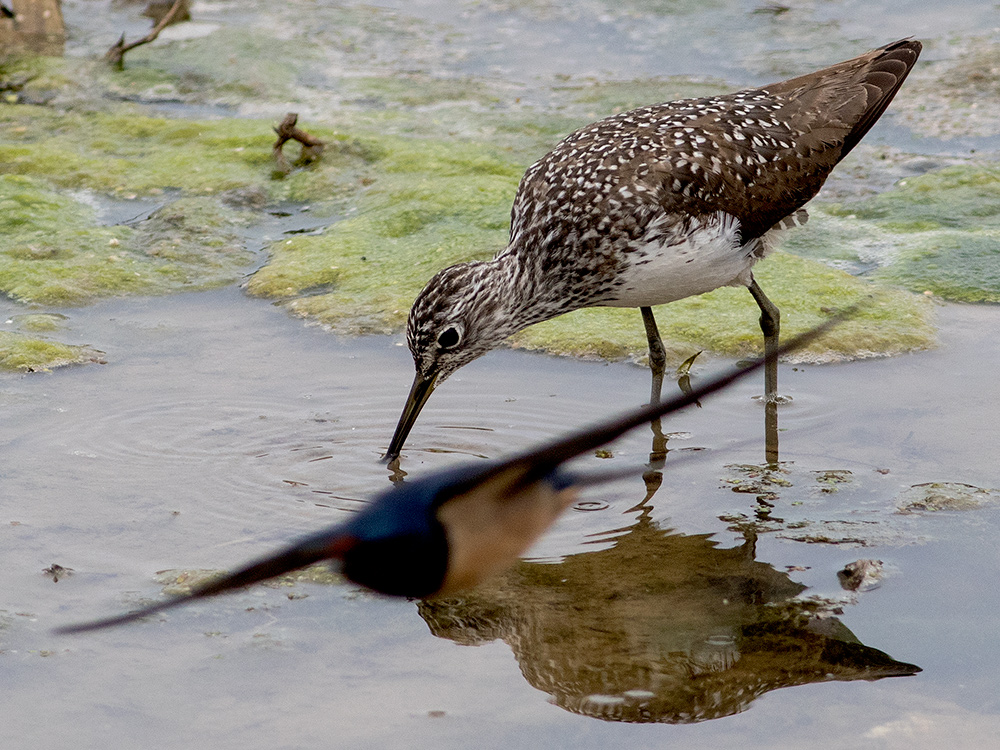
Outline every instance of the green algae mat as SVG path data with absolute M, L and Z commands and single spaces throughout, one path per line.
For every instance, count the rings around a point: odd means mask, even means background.
M 102 98 L 85 91 L 63 62 L 41 58 L 22 63 L 41 93 L 73 91 L 69 106 L 37 105 L 15 95 L 0 103 L 0 292 L 32 311 L 63 310 L 101 298 L 192 291 L 240 283 L 250 296 L 277 301 L 289 311 L 345 334 L 399 333 L 414 297 L 436 270 L 457 262 L 489 258 L 506 244 L 512 198 L 525 167 L 571 129 L 597 117 L 652 100 L 723 91 L 721 84 L 678 79 L 619 82 L 564 82 L 548 92 L 557 105 L 533 110 L 511 106 L 511 92 L 483 85 L 474 78 L 442 80 L 424 75 L 351 77 L 341 81 L 340 95 L 366 104 L 299 124 L 328 143 L 321 159 L 282 178 L 274 173 L 272 121 L 232 116 L 201 120 L 150 116 L 146 108 L 119 99 L 162 90 L 182 95 L 186 86 L 205 92 L 279 99 L 290 91 L 299 70 L 277 65 L 266 84 L 213 74 L 208 61 L 198 68 L 199 41 L 183 48 L 190 58 L 184 71 L 146 51 L 121 75 L 90 69 Z M 815 343 L 798 359 L 820 361 L 890 355 L 934 345 L 933 299 L 1000 302 L 1000 266 L 996 259 L 1000 227 L 1000 164 L 969 158 L 909 175 L 874 195 L 816 200 L 807 226 L 788 233 L 782 249 L 754 270 L 762 286 L 782 311 L 782 331 L 786 336 L 805 330 L 842 307 L 866 300 L 856 318 Z M 744 289 L 728 288 L 663 307 L 656 312 L 665 341 L 676 362 L 701 349 L 736 357 L 761 350 L 756 306 Z M 580 356 L 642 359 L 647 345 L 637 311 L 588 308 L 530 328 L 514 337 L 512 345 Z M 271 243 L 263 254 L 248 250 L 247 237 L 259 237 L 263 214 L 280 203 L 305 207 L 327 225 L 324 231 L 290 235 Z M 157 207 L 126 223 L 105 221 L 96 206 L 104 199 L 140 200 Z M 57 345 L 45 332 L 18 331 L 0 348 Z M 861 146 L 850 159 L 871 172 L 882 171 L 877 150 Z M 2 356 L 0 366 L 44 370 L 46 361 Z M 95 360 L 84 350 L 75 360 L 62 351 L 51 363 Z M 192 70 L 201 70 L 199 87 L 191 83 Z
M 255 221 L 254 212 L 236 199 L 255 189 L 263 202 L 290 201 L 309 204 L 313 213 L 331 215 L 331 223 L 323 234 L 290 236 L 269 246 L 267 261 L 244 282 L 249 295 L 280 301 L 289 311 L 349 334 L 400 332 L 413 298 L 436 270 L 457 262 L 490 257 L 506 243 L 511 202 L 526 162 L 504 149 L 476 142 L 331 131 L 320 126 L 309 130 L 329 143 L 320 161 L 281 180 L 272 177 L 270 122 L 239 119 L 196 121 L 157 118 L 126 112 L 60 113 L 44 107 L 2 105 L 0 121 L 6 135 L 0 146 L 0 291 L 24 304 L 64 307 L 104 297 L 195 290 L 239 282 L 254 263 L 253 254 L 244 250 L 240 232 Z M 835 309 L 872 297 L 857 316 L 800 356 L 808 360 L 825 360 L 887 355 L 929 346 L 933 341 L 930 304 L 924 296 L 862 280 L 817 261 L 778 252 L 757 268 L 762 286 L 782 309 L 785 334 L 809 329 Z M 678 360 L 701 348 L 731 356 L 760 350 L 756 306 L 744 290 L 732 288 L 675 303 L 658 312 L 665 341 Z M 515 338 L 514 345 L 560 353 L 611 358 L 642 358 L 646 344 L 636 311 L 591 308 L 528 329 Z M 915 189 L 902 187 L 869 204 L 870 216 L 853 213 L 831 232 L 837 207 L 829 208 L 806 237 L 790 244 L 808 256 L 810 243 L 850 249 L 852 236 L 919 235 L 909 229 L 909 214 L 894 205 Z M 153 196 L 163 204 L 142 221 L 103 226 L 86 199 L 86 191 L 127 199 Z M 927 284 L 885 271 L 888 282 L 922 292 Z M 952 225 L 946 237 L 966 242 L 970 233 Z M 924 223 L 921 232 L 942 231 Z
M 462 52 L 471 41 L 448 27 L 382 8 L 283 6 L 286 37 L 276 38 L 269 16 L 133 50 L 120 72 L 96 61 L 0 57 L 0 79 L 29 83 L 4 89 L 0 104 L 0 291 L 27 308 L 63 309 L 105 297 L 171 293 L 241 283 L 252 296 L 276 301 L 293 313 L 347 334 L 400 332 L 413 297 L 436 270 L 455 262 L 489 258 L 506 243 L 511 202 L 522 171 L 568 132 L 602 116 L 651 102 L 731 91 L 734 87 L 718 80 L 680 77 L 613 80 L 557 74 L 530 83 L 441 65 L 443 51 Z M 823 194 L 810 206 L 811 222 L 787 235 L 780 252 L 756 268 L 761 285 L 782 311 L 783 334 L 803 331 L 836 309 L 868 298 L 857 317 L 812 346 L 802 357 L 813 361 L 888 355 L 934 345 L 933 300 L 1000 301 L 997 255 L 1000 168 L 993 155 L 928 160 L 928 165 L 900 175 L 883 162 L 886 150 L 863 143 L 834 174 L 854 186 L 879 183 L 864 195 Z M 984 39 L 974 44 L 935 42 L 954 47 L 951 55 L 925 56 L 892 106 L 892 119 L 918 138 L 998 135 L 996 42 Z M 701 348 L 733 356 L 760 350 L 756 307 L 744 290 L 728 288 L 661 308 L 657 313 L 667 346 L 678 361 Z M 514 337 L 513 345 L 581 356 L 643 358 L 646 344 L 636 311 L 591 308 L 535 326 Z M 795 28 L 806 53 L 767 48 L 740 57 L 744 68 L 773 81 L 793 73 L 806 61 L 816 67 L 858 52 L 854 41 L 807 22 Z M 272 172 L 273 122 L 254 114 L 302 103 L 302 127 L 329 143 L 320 161 L 278 180 Z M 286 236 L 259 253 L 248 251 L 247 236 L 260 236 L 261 214 L 281 202 L 293 202 L 330 221 L 324 232 Z M 155 201 L 157 209 L 130 223 L 103 221 L 93 196 Z M 177 116 L 208 108 L 214 119 L 150 116 L 149 103 L 174 102 Z M 665 15 L 693 13 L 678 6 Z
M 832 260 L 872 261 L 878 265 L 870 274 L 873 279 L 917 292 L 928 292 L 946 299 L 965 302 L 1000 302 L 1000 164 L 966 164 L 949 166 L 899 181 L 893 189 L 862 201 L 822 206 L 813 212 L 813 221 L 788 242 L 788 248 L 803 256 Z

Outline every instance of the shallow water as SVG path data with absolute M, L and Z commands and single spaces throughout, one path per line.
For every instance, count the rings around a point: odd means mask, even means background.
M 59 339 L 105 350 L 109 364 L 27 375 L 0 374 L 1 507 L 0 626 L 0 746 L 70 748 L 538 747 L 955 748 L 991 746 L 1000 726 L 1000 651 L 996 646 L 999 512 L 992 499 L 976 509 L 899 514 L 897 500 L 914 485 L 951 482 L 996 489 L 998 308 L 945 305 L 938 310 L 941 347 L 917 355 L 823 367 L 781 367 L 780 390 L 794 399 L 780 409 L 782 473 L 768 486 L 749 468 L 764 461 L 759 379 L 751 379 L 666 421 L 671 453 L 655 494 L 638 475 L 650 452 L 651 433 L 641 428 L 611 447 L 613 459 L 583 458 L 584 468 L 637 466 L 637 477 L 591 490 L 507 577 L 463 599 L 428 604 L 380 599 L 342 585 L 263 586 L 107 632 L 57 638 L 52 627 L 119 611 L 161 595 L 158 570 L 229 568 L 305 532 L 336 521 L 390 483 L 383 453 L 413 373 L 402 336 L 339 339 L 233 287 L 205 293 L 111 301 L 72 311 Z M 793 35 L 755 3 L 694 4 L 688 13 L 647 15 L 653 3 L 577 3 L 572 11 L 544 2 L 451 3 L 379 3 L 420 20 L 422 47 L 373 51 L 373 61 L 460 75 L 480 73 L 524 84 L 563 73 L 612 79 L 696 73 L 750 84 L 778 78 L 799 55 L 818 65 L 899 36 L 969 35 L 998 24 L 989 4 L 835 2 L 801 7 Z M 650 378 L 643 368 L 500 350 L 465 368 L 437 390 L 409 439 L 402 467 L 413 477 L 452 463 L 501 456 L 642 403 Z M 66 2 L 70 55 L 99 51 L 124 28 L 132 37 L 147 24 L 93 12 L 102 2 Z M 995 139 L 918 139 L 889 119 L 869 139 L 917 153 L 963 155 L 971 148 L 995 148 Z M 881 559 L 886 574 L 878 587 L 852 594 L 838 584 L 837 571 L 856 559 Z M 805 610 L 811 596 L 823 597 L 824 617 L 810 628 L 781 629 L 769 618 L 780 609 Z M 194 10 L 204 24 L 253 22 L 252 12 L 224 3 L 199 3 Z M 914 676 L 865 681 L 908 665 L 923 669 Z M 696 381 L 729 363 L 708 360 L 695 366 Z M 55 582 L 42 571 L 55 563 L 74 571 Z M 108 222 L 132 218 L 108 203 Z M 1 301 L 3 319 L 24 309 Z
M 517 632 L 479 630 L 483 645 L 473 649 L 430 634 L 416 603 L 381 600 L 344 587 L 297 584 L 302 600 L 267 586 L 197 605 L 130 627 L 78 637 L 53 637 L 51 627 L 127 607 L 160 591 L 152 576 L 161 569 L 230 567 L 301 532 L 329 523 L 389 482 L 378 460 L 403 397 L 411 365 L 398 337 L 343 340 L 288 318 L 281 310 L 228 289 L 212 293 L 108 303 L 73 312 L 71 327 L 108 352 L 110 364 L 2 380 L 5 509 L 2 649 L 5 743 L 28 739 L 38 747 L 92 747 L 109 740 L 141 746 L 153 734 L 158 746 L 371 747 L 536 745 L 595 747 L 613 744 L 712 747 L 738 736 L 745 747 L 825 746 L 938 747 L 942 736 L 987 743 L 997 730 L 998 658 L 992 625 L 1000 606 L 992 581 L 999 571 L 996 508 L 908 515 L 894 514 L 897 493 L 917 483 L 946 481 L 1000 487 L 993 446 L 996 344 L 980 335 L 1000 323 L 996 308 L 949 306 L 940 309 L 943 347 L 920 355 L 830 367 L 782 367 L 781 388 L 795 399 L 781 410 L 781 454 L 791 482 L 772 503 L 785 522 L 758 537 L 755 556 L 778 601 L 806 584 L 812 594 L 844 599 L 840 620 L 864 645 L 924 669 L 918 676 L 869 682 L 827 682 L 766 693 L 726 719 L 664 726 L 606 722 L 560 709 L 526 681 L 510 648 L 497 638 Z M 748 382 L 668 421 L 672 447 L 706 449 L 671 466 L 672 452 L 659 490 L 641 513 L 634 508 L 646 494 L 640 477 L 589 491 L 579 510 L 570 512 L 515 571 L 523 579 L 536 566 L 607 553 L 624 530 L 660 538 L 650 521 L 684 549 L 707 533 L 721 550 L 739 547 L 745 538 L 718 517 L 758 512 L 755 495 L 731 492 L 732 464 L 762 462 L 760 383 Z M 403 468 L 415 475 L 473 455 L 497 456 L 641 402 L 649 375 L 636 365 L 568 361 L 507 350 L 484 357 L 442 386 L 411 438 Z M 665 612 L 645 608 L 661 638 L 728 642 L 689 599 L 712 594 L 696 585 Z M 889 573 L 879 587 L 851 598 L 836 584 L 839 567 L 858 558 L 882 559 Z M 868 524 L 859 535 L 868 546 L 793 542 L 795 521 L 812 521 L 835 537 L 840 523 Z M 671 558 L 641 557 L 594 586 L 634 586 L 630 577 L 686 569 Z M 615 466 L 646 462 L 650 434 L 643 428 L 612 447 Z M 825 494 L 815 472 L 849 469 L 851 481 Z M 512 643 L 526 675 L 538 672 L 522 634 Z M 55 583 L 41 572 L 54 562 L 76 571 Z M 531 599 L 506 582 L 491 597 Z

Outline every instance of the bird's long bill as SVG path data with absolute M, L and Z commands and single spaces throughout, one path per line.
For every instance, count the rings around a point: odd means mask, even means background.
M 435 388 L 438 378 L 437 372 L 426 378 L 418 372 L 415 377 L 404 407 L 387 452 L 383 457 L 386 462 L 390 462 L 397 458 L 409 433 L 426 402 Z
M 275 577 L 288 572 L 302 568 L 325 559 L 338 560 L 356 541 L 339 527 L 319 532 L 280 552 L 249 564 L 235 572 L 207 582 L 196 588 L 192 592 L 127 613 L 90 622 L 61 627 L 55 631 L 60 634 L 79 633 L 131 622 L 155 613 L 181 605 L 194 599 L 212 596 Z

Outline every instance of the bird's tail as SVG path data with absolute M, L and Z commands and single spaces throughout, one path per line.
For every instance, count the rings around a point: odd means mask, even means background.
M 85 623 L 59 627 L 55 632 L 62 634 L 79 633 L 131 622 L 183 604 L 194 599 L 208 597 L 275 577 L 282 574 L 302 568 L 328 558 L 334 567 L 341 553 L 351 546 L 353 539 L 343 533 L 344 526 L 314 534 L 289 547 L 282 553 L 253 562 L 234 572 L 205 582 L 190 592 L 131 612 Z

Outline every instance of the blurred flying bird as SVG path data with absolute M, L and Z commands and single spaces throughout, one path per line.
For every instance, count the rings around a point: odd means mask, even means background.
M 611 441 L 639 425 L 692 404 L 765 365 L 771 359 L 808 342 L 848 315 L 850 310 L 793 339 L 769 355 L 661 403 L 651 404 L 507 459 L 440 470 L 415 481 L 393 485 L 348 521 L 312 534 L 281 551 L 195 588 L 192 592 L 129 613 L 92 622 L 60 628 L 57 632 L 76 633 L 129 622 L 193 600 L 249 585 L 325 560 L 351 581 L 383 594 L 417 598 L 448 594 L 470 587 L 508 567 L 536 540 L 575 499 L 579 487 L 621 477 L 621 471 L 592 474 L 570 472 L 561 467 L 565 462 Z

